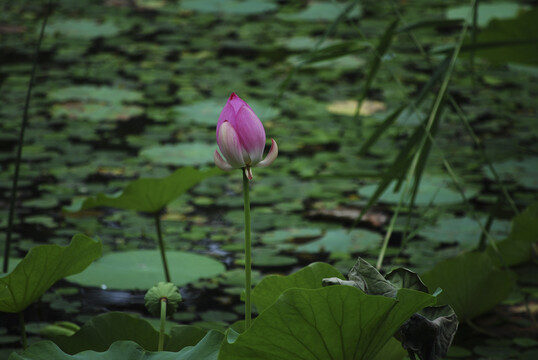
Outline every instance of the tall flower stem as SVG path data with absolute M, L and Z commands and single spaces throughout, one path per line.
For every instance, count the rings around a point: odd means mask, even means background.
M 161 302 L 160 321 L 160 330 L 159 334 L 158 351 L 163 351 L 164 345 L 165 322 L 166 320 L 167 298 L 161 298 Z
M 246 167 L 243 171 L 243 187 L 244 205 L 245 227 L 245 330 L 249 328 L 251 323 L 251 315 L 252 311 L 251 300 L 251 231 L 250 203 L 249 194 L 249 180 L 247 176 L 247 170 Z
M 155 220 L 155 224 L 158 237 L 158 243 L 161 255 L 165 276 L 167 282 L 171 282 L 171 280 L 168 268 L 164 244 L 161 231 L 160 214 L 161 213 L 157 212 L 154 215 Z

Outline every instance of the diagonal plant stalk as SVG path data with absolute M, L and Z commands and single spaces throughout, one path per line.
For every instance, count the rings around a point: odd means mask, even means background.
M 471 77 L 473 89 L 476 87 L 475 60 L 475 54 L 476 38 L 478 31 L 477 25 L 478 21 L 478 12 L 479 0 L 476 0 L 472 8 L 472 23 L 471 40 L 471 44 L 472 48 L 470 54 L 470 59 Z
M 251 266 L 252 262 L 251 257 L 251 222 L 250 209 L 249 186 L 249 180 L 247 176 L 246 169 L 243 169 L 243 186 L 244 206 L 245 228 L 245 330 L 249 328 L 251 323 L 252 310 L 251 299 Z
M 154 214 L 156 231 L 158 236 L 158 243 L 161 255 L 162 262 L 165 275 L 166 282 L 171 282 L 171 279 L 168 267 L 164 243 L 162 236 L 161 227 L 160 214 L 161 213 L 157 212 Z
M 27 91 L 26 96 L 22 120 L 21 127 L 19 135 L 17 151 L 15 163 L 15 171 L 13 177 L 13 181 L 11 189 L 10 203 L 6 238 L 4 250 L 3 272 L 7 274 L 9 267 L 9 257 L 15 209 L 15 204 L 20 168 L 25 131 L 28 124 L 28 112 L 32 90 L 34 85 L 35 76 L 39 57 L 40 49 L 45 29 L 52 6 L 52 0 L 48 3 L 48 10 L 44 18 L 41 28 L 39 37 L 36 46 L 35 55 Z

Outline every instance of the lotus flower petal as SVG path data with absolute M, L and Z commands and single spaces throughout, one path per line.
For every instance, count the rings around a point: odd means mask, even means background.
M 261 162 L 257 164 L 257 167 L 266 167 L 272 164 L 277 157 L 278 155 L 278 147 L 276 141 L 273 139 L 271 139 L 272 142 L 271 147 L 265 159 L 261 161 Z
M 241 168 L 245 166 L 244 152 L 239 138 L 235 130 L 228 121 L 224 121 L 220 127 L 217 136 L 219 148 L 223 155 L 231 166 L 235 168 Z

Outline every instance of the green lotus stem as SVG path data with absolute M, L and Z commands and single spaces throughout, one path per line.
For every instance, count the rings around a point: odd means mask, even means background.
M 20 313 L 19 311 L 19 322 L 21 334 L 21 340 L 23 349 L 24 351 L 27 347 L 27 334 L 25 328 L 24 314 L 22 310 Z
M 42 24 L 39 37 L 36 46 L 35 55 L 26 96 L 22 120 L 19 136 L 15 165 L 15 170 L 11 189 L 9 213 L 4 251 L 3 264 L 3 272 L 7 274 L 9 267 L 9 258 L 13 223 L 14 217 L 16 195 L 17 191 L 20 168 L 25 131 L 28 123 L 28 111 L 38 62 L 40 49 L 47 21 L 52 7 L 51 8 L 52 1 L 50 1 L 48 5 L 48 10 Z
M 250 210 L 249 187 L 249 180 L 247 176 L 247 169 L 243 169 L 243 187 L 244 205 L 245 227 L 245 330 L 249 329 L 251 322 L 251 315 L 252 311 L 251 300 L 251 223 Z
M 161 302 L 160 323 L 160 330 L 159 334 L 158 351 L 163 351 L 164 346 L 164 342 L 165 326 L 166 317 L 167 299 L 165 298 L 161 298 Z
M 170 274 L 169 273 L 167 261 L 166 257 L 164 244 L 161 231 L 160 215 L 158 211 L 154 216 L 155 218 L 155 224 L 158 237 L 158 243 L 161 255 L 164 272 L 165 274 L 166 282 L 171 282 Z

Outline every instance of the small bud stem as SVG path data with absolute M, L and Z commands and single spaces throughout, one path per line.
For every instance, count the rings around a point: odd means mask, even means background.
M 161 298 L 161 303 L 160 324 L 159 340 L 158 345 L 158 351 L 163 351 L 164 346 L 164 342 L 165 326 L 166 317 L 167 299 L 165 298 Z
M 27 346 L 27 335 L 25 327 L 25 325 L 24 314 L 23 311 L 19 312 L 19 322 L 21 334 L 21 338 L 22 346 L 23 350 L 26 350 Z
M 251 300 L 251 225 L 250 210 L 249 187 L 249 180 L 247 172 L 247 169 L 243 169 L 243 185 L 244 205 L 245 227 L 245 330 L 249 329 L 251 322 L 251 315 L 252 311 Z

